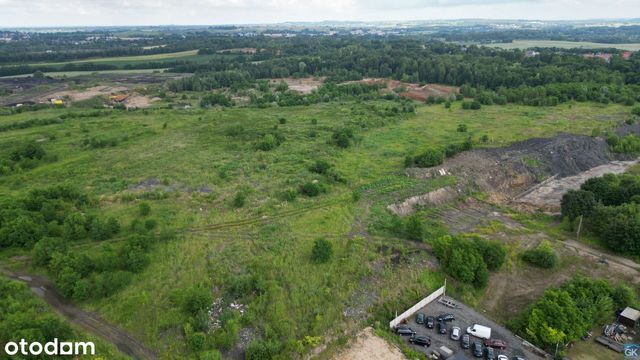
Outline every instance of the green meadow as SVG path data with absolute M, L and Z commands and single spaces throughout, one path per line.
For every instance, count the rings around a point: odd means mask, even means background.
M 606 131 L 625 118 L 629 111 L 625 106 L 576 103 L 541 108 L 512 105 L 483 107 L 477 111 L 462 110 L 457 102 L 449 110 L 440 105 L 418 105 L 414 113 L 388 114 L 395 101 L 377 101 L 324 103 L 308 106 L 258 109 L 249 107 L 171 110 L 159 104 L 150 109 L 130 111 L 110 109 L 92 110 L 70 107 L 0 116 L 0 126 L 35 119 L 60 119 L 53 124 L 0 131 L 0 155 L 4 157 L 24 142 L 38 142 L 49 157 L 35 168 L 0 176 L 0 199 L 10 200 L 25 196 L 29 190 L 67 183 L 96 198 L 101 213 L 119 219 L 124 229 L 138 215 L 140 202 L 150 203 L 150 215 L 161 229 L 174 231 L 177 236 L 150 249 L 148 266 L 134 276 L 130 284 L 109 297 L 81 302 L 80 306 L 100 313 L 105 319 L 126 329 L 165 358 L 178 358 L 186 349 L 181 329 L 187 317 L 176 304 L 176 295 L 200 283 L 214 290 L 214 297 L 242 304 L 241 327 L 255 329 L 254 337 L 278 337 L 290 351 L 304 353 L 316 344 L 304 336 L 330 342 L 345 340 L 345 331 L 361 327 L 364 317 L 343 315 L 347 309 L 376 307 L 406 292 L 413 299 L 440 285 L 443 276 L 419 265 L 420 245 L 379 231 L 367 238 L 360 235 L 383 220 L 386 204 L 455 183 L 453 176 L 421 181 L 405 176 L 403 163 L 406 155 L 464 140 L 471 136 L 476 146 L 501 146 L 534 137 L 546 137 L 566 132 L 590 135 L 594 130 Z M 314 241 L 321 237 L 331 241 L 335 254 L 330 262 L 319 264 L 310 260 Z M 102 252 L 105 246 L 121 247 L 121 237 L 102 242 L 86 239 L 72 245 L 78 252 L 90 255 Z M 355 130 L 352 145 L 344 150 L 331 142 L 334 130 L 345 126 Z M 265 152 L 256 146 L 267 134 L 278 134 L 283 140 L 277 147 Z M 306 183 L 317 183 L 324 191 L 317 196 L 293 195 Z M 330 164 L 335 177 L 311 172 L 309 167 L 320 159 Z M 257 291 L 243 291 L 247 278 L 260 282 Z M 368 299 L 355 296 L 363 285 L 375 290 Z M 25 250 L 4 250 L 0 258 L 30 254 Z M 94 148 L 85 145 L 92 140 L 109 142 L 109 146 Z M 398 256 L 409 261 L 408 265 L 396 266 Z M 461 123 L 467 126 L 467 133 L 455 131 Z M 430 230 L 437 232 L 440 225 L 434 221 Z M 488 142 L 479 141 L 486 134 Z

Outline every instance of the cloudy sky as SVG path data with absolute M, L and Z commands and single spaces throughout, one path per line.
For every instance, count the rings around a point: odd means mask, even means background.
M 198 24 L 224 24 L 269 23 L 291 21 L 362 20 L 378 21 L 387 20 L 415 20 L 481 18 L 504 19 L 539 19 L 546 20 L 569 19 L 619 18 L 640 17 L 640 0 L 58 0 L 0 0 L 0 27 L 34 26 L 119 25 Z

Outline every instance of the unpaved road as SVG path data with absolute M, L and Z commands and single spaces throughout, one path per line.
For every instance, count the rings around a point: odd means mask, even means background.
M 608 173 L 619 174 L 623 173 L 631 166 L 637 163 L 637 159 L 633 161 L 613 161 L 607 164 L 601 165 L 575 175 L 562 178 L 554 178 L 531 189 L 520 196 L 516 197 L 515 202 L 529 204 L 548 211 L 559 212 L 561 200 L 563 195 L 570 190 L 577 190 L 587 180 L 594 177 L 600 177 Z
M 63 316 L 68 320 L 115 346 L 123 353 L 135 359 L 157 359 L 156 353 L 147 348 L 123 330 L 108 323 L 96 314 L 85 311 L 77 307 L 58 294 L 53 284 L 47 279 L 40 276 L 36 276 L 25 274 L 17 274 L 4 269 L 0 268 L 0 273 L 6 277 L 26 283 L 34 293 L 45 301 L 59 314 Z

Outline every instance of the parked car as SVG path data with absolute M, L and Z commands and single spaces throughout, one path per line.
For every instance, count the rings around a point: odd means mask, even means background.
M 496 348 L 503 350 L 505 350 L 507 346 L 507 344 L 504 340 L 496 339 L 485 339 L 483 344 L 487 347 Z
M 472 353 L 474 356 L 479 358 L 483 357 L 483 349 L 481 343 L 477 342 L 473 342 L 471 345 L 471 349 Z
M 435 317 L 431 316 L 427 316 L 425 324 L 426 327 L 432 329 L 435 327 Z
M 456 341 L 460 339 L 461 331 L 461 330 L 459 327 L 455 326 L 453 327 L 452 327 L 450 335 L 451 340 L 452 340 Z
M 423 313 L 418 313 L 416 316 L 416 323 L 419 324 L 424 324 L 426 319 L 426 315 Z
M 514 360 L 526 360 L 524 357 L 520 356 L 515 356 L 511 359 Z
M 439 321 L 438 324 L 438 332 L 441 334 L 447 334 L 447 330 L 446 323 L 443 321 Z
M 404 336 L 411 336 L 416 334 L 416 331 L 415 331 L 411 328 L 407 326 L 397 326 L 395 330 L 397 334 Z
M 418 336 L 414 335 L 410 337 L 409 341 L 414 344 L 417 345 L 421 346 L 428 347 L 431 345 L 431 340 L 429 337 L 423 336 Z
M 507 356 L 505 355 L 500 354 L 500 355 L 497 356 L 497 360 L 509 360 Z
M 463 334 L 461 340 L 461 347 L 464 349 L 469 349 L 471 344 L 470 340 L 470 336 L 467 334 Z
M 454 321 L 455 319 L 454 315 L 449 313 L 444 313 L 439 315 L 438 314 L 437 321 L 443 321 L 445 322 Z
M 490 347 L 486 347 L 485 350 L 485 359 L 488 360 L 495 360 L 495 354 L 494 349 Z

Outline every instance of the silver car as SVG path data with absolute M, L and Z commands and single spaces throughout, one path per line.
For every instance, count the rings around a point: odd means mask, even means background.
M 455 326 L 453 327 L 452 327 L 450 335 L 451 340 L 458 341 L 460 338 L 461 334 L 461 330 L 459 327 Z

